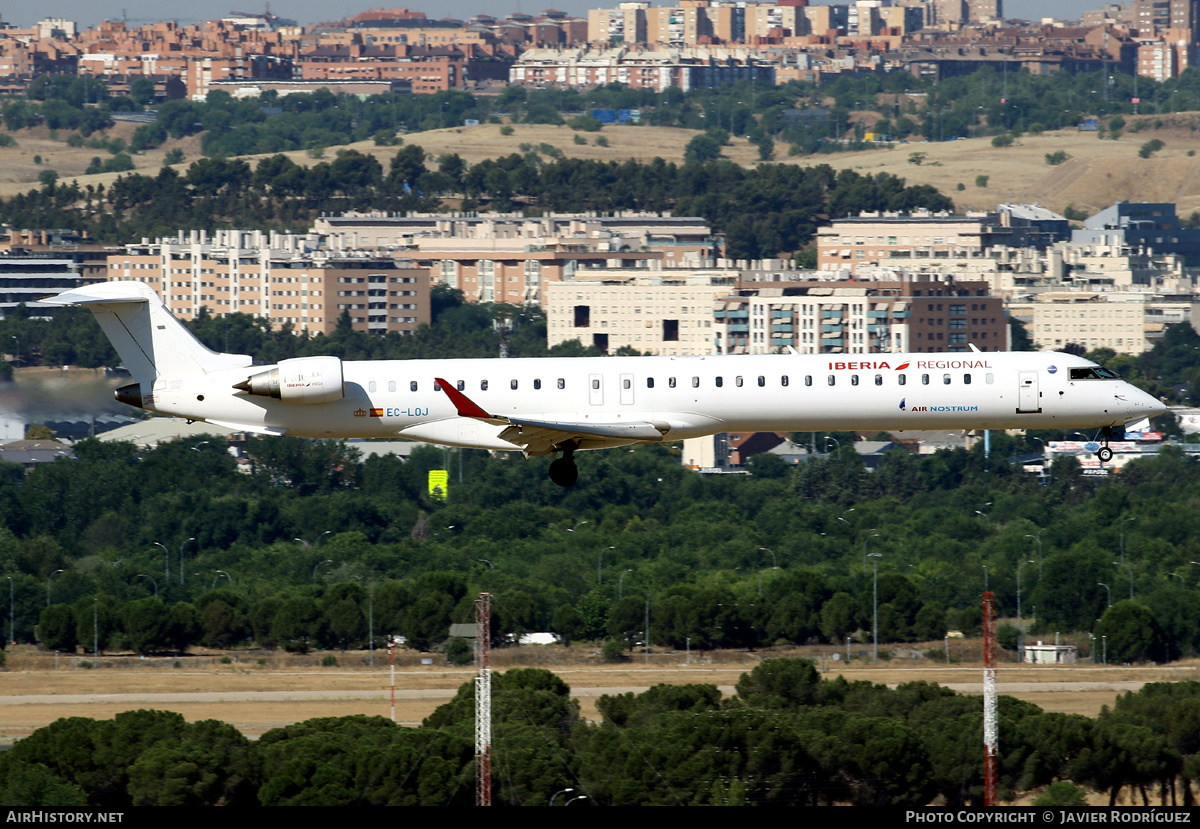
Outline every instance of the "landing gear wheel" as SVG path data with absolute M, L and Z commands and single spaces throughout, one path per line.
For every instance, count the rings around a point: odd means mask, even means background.
M 549 476 L 552 482 L 564 488 L 573 486 L 577 482 L 578 476 L 578 470 L 573 458 L 569 454 L 555 460 L 549 466 Z
M 1096 453 L 1099 460 L 1104 463 L 1107 463 L 1111 461 L 1113 456 L 1113 451 L 1107 445 L 1099 449 Z

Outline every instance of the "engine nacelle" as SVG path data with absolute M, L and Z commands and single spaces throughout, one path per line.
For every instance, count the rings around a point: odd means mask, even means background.
M 274 368 L 251 376 L 233 387 L 254 396 L 268 397 L 290 403 L 311 404 L 333 402 L 344 398 L 344 383 L 341 360 L 336 357 L 307 357 L 283 360 Z

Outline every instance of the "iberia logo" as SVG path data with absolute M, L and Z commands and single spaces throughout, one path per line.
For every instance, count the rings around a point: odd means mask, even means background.
M 908 369 L 910 365 L 910 362 L 906 362 L 898 366 L 894 370 L 901 371 Z
M 382 418 L 384 415 L 384 408 L 372 408 L 370 411 L 370 416 L 375 417 Z
M 353 412 L 354 416 L 359 418 L 368 416 L 366 410 L 360 408 Z

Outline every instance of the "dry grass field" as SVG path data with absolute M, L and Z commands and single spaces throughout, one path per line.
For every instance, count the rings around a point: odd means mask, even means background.
M 1164 117 L 1158 130 L 1148 118 L 1146 128 L 1136 133 L 1128 130 L 1116 141 L 1071 129 L 1021 136 L 1012 147 L 996 149 L 988 137 L 947 142 L 898 144 L 888 148 L 788 159 L 786 145 L 776 144 L 777 161 L 805 165 L 828 164 L 837 169 L 850 168 L 865 174 L 886 172 L 903 177 L 911 184 L 930 184 L 954 199 L 961 209 L 993 209 L 998 202 L 1037 202 L 1060 212 L 1070 204 L 1091 214 L 1117 200 L 1175 202 L 1182 217 L 1200 209 L 1200 156 L 1188 153 L 1200 147 L 1200 114 L 1183 113 Z M 500 124 L 483 125 L 408 134 L 405 143 L 422 146 L 431 158 L 455 152 L 471 163 L 522 151 L 521 145 L 557 147 L 566 157 L 611 161 L 664 159 L 681 163 L 686 145 L 696 131 L 642 126 L 607 126 L 599 133 L 580 133 L 563 126 L 516 124 L 511 135 L 502 135 Z M 43 127 L 14 133 L 19 146 L 0 149 L 0 198 L 34 188 L 38 172 L 51 167 L 64 179 L 86 184 L 110 183 L 118 174 L 82 175 L 93 156 L 109 157 L 105 151 L 69 148 Z M 199 138 L 191 137 L 133 157 L 139 171 L 152 174 L 158 170 L 167 151 L 179 146 L 186 155 L 182 170 L 199 157 Z M 724 150 L 725 158 L 747 167 L 758 163 L 758 149 L 743 138 L 734 138 Z M 385 166 L 397 150 L 365 141 L 348 147 L 378 157 Z M 320 160 L 303 151 L 284 153 L 299 164 L 309 165 L 333 158 L 338 148 L 329 148 Z M 1140 146 L 1154 137 L 1164 141 L 1165 147 L 1148 160 L 1137 157 Z M 107 134 L 129 140 L 136 125 L 120 123 Z M 1061 150 L 1071 156 L 1064 164 L 1049 166 L 1044 157 Z M 926 154 L 919 166 L 908 161 L 913 152 Z M 987 188 L 976 187 L 976 176 L 988 176 Z M 594 143 L 601 136 L 608 140 L 607 148 Z M 35 155 L 43 156 L 41 166 L 32 162 Z M 586 141 L 581 145 L 573 143 L 577 134 Z M 253 165 L 259 156 L 245 157 Z
M 237 661 L 224 664 L 216 653 L 176 660 L 168 658 L 144 660 L 129 656 L 101 657 L 99 669 L 79 667 L 85 656 L 59 657 L 20 647 L 9 653 L 8 670 L 0 674 L 0 742 L 19 738 L 56 719 L 69 716 L 108 718 L 128 709 L 149 708 L 177 711 L 191 721 L 210 719 L 226 720 L 250 735 L 313 717 L 358 714 L 390 716 L 390 672 L 385 651 L 376 651 L 373 669 L 365 652 L 337 653 L 338 666 L 321 667 L 323 655 L 237 654 Z M 516 667 L 543 667 L 558 673 L 571 687 L 585 717 L 598 720 L 595 702 L 600 695 L 643 690 L 655 684 L 712 683 L 730 696 L 740 675 L 768 656 L 804 655 L 817 659 L 824 675 L 894 685 L 915 680 L 937 682 L 962 693 L 980 693 L 983 669 L 977 664 L 945 664 L 921 659 L 888 661 L 874 667 L 855 660 L 849 667 L 820 652 L 765 654 L 730 652 L 696 654 L 688 665 L 684 653 L 655 653 L 647 665 L 640 654 L 624 665 L 601 665 L 595 652 L 583 649 L 523 648 L 496 652 L 494 662 L 497 672 Z M 1046 710 L 1094 716 L 1121 693 L 1139 688 L 1146 682 L 1200 679 L 1200 667 L 1188 662 L 1159 667 L 1028 666 L 1004 665 L 998 670 L 999 691 L 1037 704 Z M 422 665 L 420 655 L 404 653 L 396 669 L 396 720 L 412 726 L 449 699 L 474 674 L 471 668 L 448 668 L 440 658 Z

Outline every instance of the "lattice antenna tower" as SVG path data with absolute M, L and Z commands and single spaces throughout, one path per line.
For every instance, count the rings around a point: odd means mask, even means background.
M 478 671 L 475 681 L 476 716 L 475 723 L 476 794 L 476 806 L 492 806 L 491 765 L 491 681 L 490 658 L 490 594 L 483 591 L 475 602 L 476 617 L 475 658 Z
M 984 666 L 983 689 L 984 713 L 984 782 L 985 786 L 984 797 L 985 808 L 995 808 L 998 783 L 998 728 L 996 674 L 996 629 L 994 611 L 994 595 L 991 591 L 983 593 L 983 656 Z

